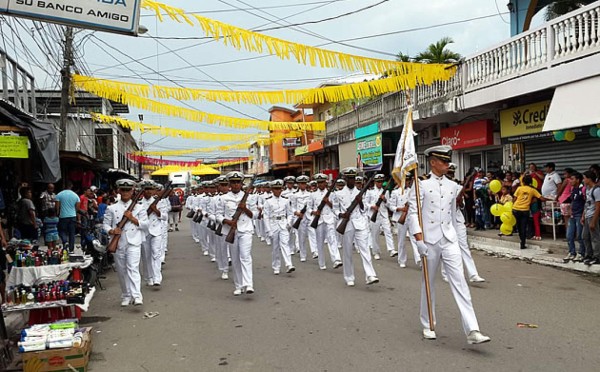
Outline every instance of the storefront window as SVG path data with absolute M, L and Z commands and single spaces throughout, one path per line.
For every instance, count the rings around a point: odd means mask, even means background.
M 485 151 L 486 163 L 486 171 L 491 172 L 496 172 L 501 170 L 501 168 L 503 161 L 503 156 L 501 148 L 496 150 Z
M 469 167 L 472 168 L 476 167 L 481 168 L 482 166 L 482 158 L 481 153 L 472 153 L 474 154 L 469 154 Z

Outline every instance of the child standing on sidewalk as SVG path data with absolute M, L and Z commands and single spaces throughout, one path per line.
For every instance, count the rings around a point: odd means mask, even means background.
M 475 219 L 476 225 L 475 230 L 478 231 L 485 230 L 484 213 L 485 215 L 484 206 L 484 198 L 486 190 L 483 188 L 481 188 L 476 191 L 476 199 L 474 204 L 475 214 Z
M 58 226 L 59 219 L 56 215 L 56 210 L 51 208 L 47 212 L 47 216 L 43 219 L 44 233 L 44 239 L 47 246 L 49 250 L 54 250 L 56 247 L 56 243 L 59 239 L 58 230 L 57 226 Z

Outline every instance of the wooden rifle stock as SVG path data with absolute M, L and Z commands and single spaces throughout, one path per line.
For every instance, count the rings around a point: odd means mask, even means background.
M 169 181 L 165 186 L 163 191 L 162 192 L 153 202 L 149 207 L 147 210 L 148 217 L 149 216 L 153 213 L 154 213 L 153 207 L 154 207 L 163 199 L 168 195 L 171 189 L 171 187 L 172 181 Z
M 303 216 L 302 217 L 298 217 L 292 226 L 295 229 L 299 229 L 301 223 L 305 213 L 306 213 L 307 207 L 307 205 L 306 204 L 300 212 Z
M 111 253 L 115 253 L 118 247 L 118 243 L 121 236 L 122 235 L 113 235 L 107 247 L 107 251 Z M 143 190 L 140 190 L 132 199 L 131 203 L 127 210 L 131 212 L 135 207 L 141 197 L 143 193 Z M 129 220 L 124 216 L 118 223 L 116 227 L 120 229 L 123 232 L 122 230 Z
M 215 232 L 216 235 L 218 236 L 222 236 L 223 234 L 222 235 L 222 230 L 223 224 L 219 224 L 216 229 Z
M 327 193 L 326 194 L 321 201 L 317 209 L 320 212 L 322 212 L 326 204 L 325 199 L 329 198 L 330 194 L 332 193 L 336 186 L 336 181 L 341 178 L 341 173 L 339 173 L 337 178 L 332 183 L 328 189 Z M 313 215 L 313 219 L 310 226 L 315 229 L 318 227 L 318 223 L 320 219 L 320 214 Z
M 366 192 L 371 184 L 374 176 L 372 176 L 356 196 L 350 205 L 345 212 L 346 216 L 345 218 L 342 218 L 336 230 L 338 232 L 341 234 L 344 234 L 348 223 L 350 219 L 350 217 L 354 210 L 359 204 L 358 199 L 363 197 Z
M 382 196 L 385 196 L 385 193 L 392 190 L 394 186 L 394 180 L 392 177 L 388 182 L 388 184 L 386 188 L 382 191 L 375 205 L 379 208 L 380 208 L 381 204 L 382 204 L 383 200 Z M 374 210 L 372 214 L 370 219 L 372 222 L 376 222 L 378 215 L 379 210 Z
M 239 204 L 246 204 L 247 199 L 250 193 L 250 189 L 251 189 L 254 183 L 255 178 L 253 178 L 238 205 L 238 207 L 235 212 L 232 218 L 232 222 L 233 221 L 237 224 L 238 221 L 242 213 L 243 212 L 241 208 L 239 208 Z M 233 244 L 235 239 L 235 234 L 237 229 L 232 226 L 231 226 L 228 234 L 225 239 L 226 243 Z

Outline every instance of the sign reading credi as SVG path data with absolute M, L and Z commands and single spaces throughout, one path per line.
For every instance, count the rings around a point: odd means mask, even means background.
M 544 125 L 547 116 L 551 101 L 549 100 L 533 104 L 521 106 L 500 111 L 501 137 L 502 138 L 537 134 L 542 132 Z
M 17 17 L 23 17 L 35 20 L 63 24 L 67 25 L 135 36 L 138 32 L 141 0 L 0 0 L 0 14 L 5 14 Z

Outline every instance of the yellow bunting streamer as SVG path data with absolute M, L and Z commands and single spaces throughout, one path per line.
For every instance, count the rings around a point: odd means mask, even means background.
M 209 90 L 193 88 L 186 88 L 155 85 L 151 86 L 78 75 L 72 76 L 79 84 L 94 85 L 108 91 L 120 90 L 133 95 L 147 97 L 152 96 L 163 99 L 222 101 L 259 105 L 284 103 L 293 104 L 301 103 L 308 104 L 331 102 L 338 102 L 375 96 L 401 90 L 414 88 L 416 81 L 407 87 L 405 80 L 396 76 L 382 79 L 321 88 L 269 91 L 241 91 Z
M 163 19 L 161 12 L 165 11 L 170 18 L 180 23 L 183 21 L 195 27 L 194 19 L 199 25 L 205 34 L 226 45 L 230 45 L 238 50 L 243 49 L 250 52 L 265 53 L 273 54 L 283 60 L 294 59 L 301 64 L 326 68 L 339 68 L 349 71 L 362 71 L 368 73 L 384 73 L 391 70 L 396 71 L 406 80 L 406 87 L 416 83 L 429 84 L 438 80 L 448 80 L 454 73 L 455 69 L 443 64 L 426 64 L 377 59 L 353 55 L 322 49 L 277 38 L 254 32 L 195 14 L 185 14 L 184 10 L 151 0 L 145 0 L 141 3 L 143 8 L 155 12 L 158 18 L 162 23 Z
M 284 138 L 291 137 L 286 133 L 271 136 L 271 137 L 260 138 L 254 141 L 211 147 L 200 148 L 180 150 L 154 151 L 142 151 L 134 152 L 134 154 L 139 155 L 164 156 L 178 156 L 196 153 L 207 152 L 223 152 L 232 150 L 247 149 L 254 143 L 261 145 L 269 145 L 275 142 L 280 141 Z
M 217 141 L 230 142 L 243 140 L 248 141 L 259 137 L 264 134 L 259 133 L 255 134 L 242 134 L 220 133 L 193 131 L 170 128 L 132 121 L 116 116 L 110 116 L 91 112 L 91 116 L 94 121 L 106 124 L 116 124 L 122 127 L 135 131 L 140 131 L 146 133 L 150 133 L 163 136 L 210 141 Z M 298 137 L 302 136 L 302 132 L 294 131 L 290 131 L 286 137 Z
M 87 80 L 76 74 L 73 78 L 73 83 L 79 88 L 87 91 L 103 98 L 129 105 L 157 113 L 180 118 L 190 121 L 220 125 L 239 129 L 250 128 L 255 128 L 263 130 L 287 130 L 320 131 L 325 130 L 325 122 L 274 122 L 249 119 L 245 119 L 213 114 L 156 101 L 116 88 L 106 86 L 95 81 Z
M 227 166 L 237 165 L 251 161 L 248 159 L 244 159 L 246 160 L 239 159 L 239 160 L 223 162 L 221 163 L 207 164 L 203 164 L 205 165 L 214 168 L 229 167 Z

